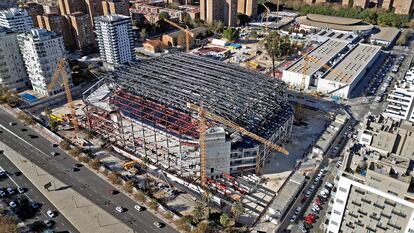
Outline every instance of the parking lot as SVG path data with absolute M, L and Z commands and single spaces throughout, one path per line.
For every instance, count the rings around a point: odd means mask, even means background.
M 0 156 L 0 177 L 0 211 L 6 215 L 10 216 L 17 217 L 21 232 L 42 232 L 49 229 L 58 232 L 78 232 L 63 216 L 58 213 L 54 207 L 30 182 L 5 156 Z

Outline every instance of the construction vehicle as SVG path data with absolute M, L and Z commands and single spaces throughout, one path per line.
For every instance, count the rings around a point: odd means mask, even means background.
M 76 113 L 75 108 L 73 104 L 73 100 L 71 92 L 70 87 L 69 81 L 65 70 L 65 60 L 66 59 L 62 58 L 58 61 L 57 66 L 57 68 L 53 75 L 51 82 L 48 86 L 48 91 L 52 90 L 56 84 L 59 78 L 59 74 L 62 79 L 63 83 L 63 85 L 66 95 L 68 104 L 70 109 L 70 113 L 69 120 L 72 124 L 75 130 L 75 134 L 76 136 L 79 130 L 78 122 L 76 118 Z
M 139 169 L 136 168 L 135 165 L 136 164 L 140 161 L 137 160 L 135 160 L 127 162 L 122 165 L 125 170 L 131 173 L 131 175 L 137 175 L 139 173 Z
M 272 142 L 244 129 L 244 128 L 224 118 L 213 113 L 209 112 L 204 109 L 203 104 L 200 104 L 200 106 L 190 103 L 187 103 L 187 107 L 192 110 L 199 112 L 200 136 L 199 140 L 200 148 L 200 153 L 201 179 L 201 183 L 204 187 L 207 181 L 206 172 L 206 163 L 205 132 L 207 127 L 206 124 L 206 117 L 212 120 L 222 124 L 238 132 L 255 140 L 276 151 L 280 152 L 285 155 L 287 155 L 290 153 L 285 149 L 277 145 Z M 256 160 L 256 172 L 259 173 L 262 165 L 262 159 L 260 158 L 260 154 L 258 154 Z
M 186 39 L 186 52 L 188 53 L 190 50 L 190 36 L 193 37 L 194 37 L 194 33 L 192 32 L 188 29 L 186 29 L 176 23 L 171 21 L 167 19 L 165 19 L 163 20 L 175 27 L 179 29 L 185 33 Z

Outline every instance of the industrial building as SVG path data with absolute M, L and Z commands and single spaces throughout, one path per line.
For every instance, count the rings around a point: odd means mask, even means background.
M 372 45 L 362 44 L 352 44 L 345 40 L 328 39 L 306 55 L 306 61 L 303 57 L 285 69 L 283 72 L 282 80 L 295 88 L 300 88 L 304 83 L 304 88 L 317 91 L 324 94 L 342 97 L 343 98 L 351 98 L 353 92 L 363 80 L 365 73 L 374 63 L 380 54 L 381 47 Z
M 363 123 L 363 128 L 359 136 L 359 145 L 355 144 L 346 150 L 340 176 L 334 181 L 337 187 L 333 202 L 327 209 L 328 217 L 327 232 L 337 233 L 342 232 L 346 233 L 357 232 L 411 232 L 414 228 L 414 196 L 412 184 L 412 176 L 413 144 L 414 125 L 410 122 L 402 120 L 395 120 L 381 116 L 369 116 Z
M 144 157 L 178 175 L 196 181 L 200 176 L 199 121 L 198 113 L 188 108 L 188 104 L 203 105 L 204 109 L 231 121 L 251 132 L 277 144 L 282 144 L 291 137 L 293 118 L 293 109 L 287 99 L 286 85 L 282 82 L 259 73 L 250 71 L 240 67 L 189 54 L 180 53 L 176 54 L 167 54 L 160 57 L 133 63 L 129 66 L 119 66 L 84 93 L 83 99 L 87 105 L 85 109 L 86 117 L 85 127 L 112 144 L 115 144 L 136 155 Z M 256 172 L 258 167 L 262 166 L 268 155 L 276 154 L 267 147 L 224 126 L 208 121 L 206 135 L 206 174 L 209 179 L 218 178 L 225 174 L 239 174 L 245 172 Z M 215 186 L 221 186 L 216 181 Z

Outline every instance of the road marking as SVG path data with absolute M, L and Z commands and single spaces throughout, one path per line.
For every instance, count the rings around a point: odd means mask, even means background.
M 31 144 L 16 134 L 11 131 L 7 128 L 5 127 L 1 124 L 0 123 L 0 127 L 4 129 L 9 132 L 9 133 L 13 135 L 19 139 L 24 142 L 31 147 L 32 147 L 42 154 L 47 155 L 45 156 L 49 157 L 51 156 L 47 154 L 42 151 L 36 147 L 35 147 Z

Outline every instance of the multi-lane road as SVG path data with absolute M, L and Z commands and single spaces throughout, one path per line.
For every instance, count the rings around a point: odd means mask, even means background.
M 127 196 L 122 193 L 113 195 L 108 192 L 114 188 L 110 184 L 85 167 L 80 168 L 80 170 L 75 172 L 71 170 L 77 162 L 77 161 L 58 148 L 53 148 L 50 142 L 45 139 L 29 128 L 20 123 L 12 116 L 0 109 L 0 132 L 1 130 L 0 140 L 29 160 L 52 175 L 57 179 L 68 185 L 76 191 L 94 203 L 113 215 L 114 217 L 127 224 L 137 232 L 149 233 L 152 232 L 178 232 L 167 224 L 162 229 L 157 228 L 153 223 L 161 220 L 148 211 L 136 212 L 133 207 L 136 203 Z M 123 207 L 128 210 L 123 213 L 118 213 L 114 210 L 117 205 Z M 52 157 L 50 152 L 59 152 L 58 156 Z M 18 123 L 10 126 L 10 122 Z
M 39 221 L 52 220 L 45 213 L 49 210 L 56 211 L 56 209 L 27 178 L 22 174 L 18 174 L 15 172 L 19 172 L 18 168 L 9 160 L 4 156 L 0 156 L 0 169 L 4 170 L 8 173 L 8 177 L 3 179 L 0 183 L 0 187 L 5 188 L 10 187 L 15 188 L 19 187 L 24 188 L 26 192 L 23 194 L 14 194 L 12 197 L 2 198 L 2 201 L 9 200 L 11 201 L 24 198 L 28 199 L 32 203 L 34 202 L 42 204 L 40 210 L 34 218 L 25 221 L 26 226 L 35 221 Z M 54 230 L 57 232 L 70 232 L 74 233 L 79 232 L 63 215 L 59 214 L 53 220 L 55 223 Z

